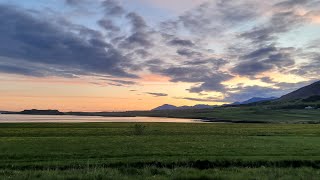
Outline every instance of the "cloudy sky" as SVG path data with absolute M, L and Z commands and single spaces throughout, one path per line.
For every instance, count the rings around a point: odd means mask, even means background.
M 102 111 L 147 110 L 166 103 L 177 105 L 209 104 L 213 105 L 245 100 L 252 97 L 263 97 L 280 96 L 297 88 L 319 79 L 320 63 L 320 0 L 271 0 L 267 1 L 243 0 L 73 0 L 0 0 L 0 110 L 19 110 L 31 108 L 46 109 L 57 109 L 65 111 Z

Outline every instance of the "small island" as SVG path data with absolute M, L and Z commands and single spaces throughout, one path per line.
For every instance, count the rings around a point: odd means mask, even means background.
M 32 109 L 30 110 L 25 110 L 20 112 L 19 114 L 23 114 L 36 115 L 63 115 L 65 114 L 57 110 L 44 110 Z

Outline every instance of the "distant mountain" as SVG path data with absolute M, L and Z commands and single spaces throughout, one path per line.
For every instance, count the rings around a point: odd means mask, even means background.
M 281 101 L 288 101 L 302 99 L 307 99 L 307 98 L 320 96 L 320 81 L 319 81 L 312 84 L 301 88 L 288 94 L 283 96 L 280 98 L 278 99 Z
M 164 104 L 164 105 L 158 107 L 152 110 L 153 111 L 168 110 L 175 110 L 179 108 L 173 105 L 168 104 Z
M 277 99 L 277 97 L 270 97 L 266 98 L 260 97 L 254 97 L 252 98 L 242 102 L 235 102 L 231 104 L 234 105 L 242 105 L 254 103 L 268 101 Z
M 181 106 L 179 107 L 168 104 L 164 104 L 164 105 L 158 107 L 152 110 L 153 111 L 168 110 L 179 110 L 194 109 L 207 109 L 217 107 L 215 106 L 200 104 L 193 106 Z
M 270 97 L 266 98 L 260 97 L 254 97 L 250 99 L 242 102 L 241 104 L 248 104 L 252 103 L 261 102 L 273 100 L 277 99 L 277 97 Z

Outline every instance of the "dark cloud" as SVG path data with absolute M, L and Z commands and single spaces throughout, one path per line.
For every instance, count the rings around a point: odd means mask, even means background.
M 191 101 L 204 102 L 216 102 L 222 100 L 219 98 L 210 97 L 204 98 L 193 98 L 187 97 L 183 97 L 181 98 L 175 98 L 178 99 L 183 99 Z
M 116 86 L 121 87 L 123 86 L 128 87 L 133 85 L 137 85 L 138 83 L 134 81 L 126 80 L 118 79 L 102 78 L 101 77 L 100 82 L 97 83 L 97 82 L 94 84 L 105 86 L 103 85 L 107 84 L 111 86 Z M 106 82 L 108 83 L 105 83 Z
M 184 49 L 179 49 L 177 50 L 177 54 L 179 54 L 179 55 L 187 57 L 199 56 L 203 55 L 201 53 L 194 51 L 190 49 L 182 48 Z
M 251 76 L 267 71 L 272 69 L 274 67 L 270 64 L 268 64 L 261 62 L 255 62 L 248 61 L 241 63 L 236 66 L 236 67 L 232 69 L 233 72 L 240 75 L 246 75 Z
M 36 69 L 35 69 L 28 67 L 19 67 L 11 65 L 4 65 L 0 64 L 0 72 L 11 74 L 18 74 L 28 76 L 43 77 L 46 75 L 43 72 L 39 71 Z
M 66 73 L 77 73 L 81 72 L 84 74 L 108 74 L 116 76 L 129 77 L 138 77 L 128 73 L 119 65 L 123 62 L 131 61 L 127 57 L 123 56 L 120 52 L 111 45 L 99 39 L 101 33 L 79 26 L 69 26 L 51 23 L 41 19 L 40 17 L 36 18 L 33 14 L 14 7 L 1 5 L 0 8 L 0 20 L 2 24 L 0 28 L 0 41 L 5 43 L 0 43 L 0 56 L 14 59 L 18 61 L 25 62 L 32 64 L 45 64 L 53 68 Z M 77 32 L 71 32 L 71 30 L 75 31 Z
M 75 74 L 81 75 L 79 74 L 83 74 L 80 72 L 67 72 L 63 70 L 56 69 L 52 67 L 49 67 L 45 65 L 37 64 L 31 64 L 27 62 L 19 61 L 10 58 L 4 57 L 0 57 L 0 72 L 10 74 L 15 74 L 27 76 L 41 77 L 52 76 L 57 76 L 67 78 L 74 78 L 79 77 Z
M 151 48 L 153 45 L 149 38 L 149 34 L 148 33 L 140 32 L 135 32 L 120 43 L 120 47 L 123 48 L 129 49 L 142 48 L 140 47 L 147 48 Z
M 183 62 L 184 64 L 180 66 L 162 67 L 156 65 L 159 63 L 164 63 L 160 60 L 156 60 L 156 64 L 153 64 L 156 66 L 151 66 L 151 71 L 157 73 L 170 77 L 172 82 L 193 82 L 197 83 L 206 82 L 211 80 L 217 78 L 221 80 L 230 78 L 232 76 L 218 70 L 224 65 L 228 62 L 222 59 L 208 58 L 206 59 L 195 59 L 192 61 L 187 61 Z
M 146 30 L 147 26 L 146 22 L 145 21 L 141 16 L 136 13 L 132 12 L 131 12 L 127 14 L 126 18 L 131 22 L 132 26 L 132 31 L 135 32 L 141 32 Z
M 189 61 L 185 61 L 184 65 L 192 65 L 196 66 L 201 65 L 206 65 L 210 67 L 214 70 L 218 70 L 219 69 L 223 66 L 229 63 L 227 60 L 223 59 L 210 58 L 207 58 L 203 59 L 194 59 Z
M 108 85 L 113 86 L 121 87 L 125 85 L 117 83 L 116 83 L 108 83 Z
M 289 9 L 293 8 L 294 6 L 303 5 L 304 5 L 312 1 L 313 0 L 288 0 L 284 1 L 277 3 L 273 6 L 278 7 Z
M 242 59 L 249 59 L 264 58 L 266 57 L 271 53 L 277 50 L 276 49 L 274 46 L 269 46 L 267 47 L 263 47 L 252 52 L 251 52 L 248 54 L 242 57 Z
M 280 52 L 278 52 L 274 54 L 269 55 L 269 57 L 263 62 L 270 64 L 272 64 L 278 67 L 279 68 L 283 68 L 281 67 L 287 68 L 294 65 L 295 63 L 294 59 L 293 58 L 291 53 L 289 52 L 290 53 L 281 52 L 281 49 Z
M 149 70 L 152 72 L 166 76 L 171 78 L 170 82 L 180 82 L 197 83 L 197 85 L 188 90 L 193 93 L 200 93 L 204 91 L 213 91 L 222 92 L 226 89 L 222 83 L 223 82 L 233 78 L 233 76 L 227 73 L 219 70 L 221 67 L 227 63 L 227 61 L 223 59 L 207 58 L 201 59 L 195 59 L 191 61 L 185 61 L 179 66 L 165 65 L 161 60 L 157 60 L 153 63 L 148 62 Z M 162 62 L 162 66 L 157 65 Z
M 196 34 L 202 37 L 207 36 L 216 35 L 224 32 L 228 28 L 233 27 L 243 22 L 248 21 L 254 19 L 257 15 L 258 10 L 253 3 L 245 1 L 240 1 L 230 0 L 226 1 L 222 0 L 205 3 L 194 9 L 187 12 L 182 15 L 175 21 L 168 21 L 161 24 L 168 30 L 184 29 Z
M 171 40 L 167 43 L 170 45 L 175 46 L 183 46 L 192 47 L 196 45 L 190 40 L 185 40 L 176 38 Z
M 108 19 L 102 19 L 98 21 L 98 24 L 106 30 L 108 31 L 115 32 L 119 32 L 120 30 L 120 28 L 115 25 L 112 20 Z
M 44 14 L 49 12 L 50 13 L 55 16 L 60 16 L 65 19 L 67 19 L 72 16 L 72 17 L 85 18 L 90 18 L 94 17 L 97 13 L 97 11 L 96 10 L 92 10 L 88 7 L 92 7 L 96 5 L 98 5 L 94 2 L 93 4 L 91 0 L 64 0 L 66 5 L 69 7 L 67 8 L 60 8 L 57 12 L 56 9 L 50 9 L 50 6 L 54 4 L 55 3 L 52 3 L 46 7 L 46 12 L 40 12 Z M 58 12 L 64 11 L 64 15 L 62 15 Z M 68 12 L 66 12 L 66 9 L 68 9 Z M 42 16 L 44 15 L 39 15 Z
M 292 10 L 291 11 L 283 12 L 281 12 L 274 14 L 270 21 L 270 24 L 274 31 L 275 32 L 285 32 L 290 30 L 298 25 L 300 25 L 307 20 L 302 16 L 300 15 L 296 12 Z
M 207 77 L 206 78 L 201 85 L 193 87 L 189 89 L 189 92 L 194 93 L 200 93 L 204 91 L 208 92 L 213 91 L 218 92 L 225 93 L 227 89 L 227 88 L 221 83 L 230 79 L 234 77 L 228 74 L 222 73 L 221 74 L 217 74 Z
M 151 65 L 160 65 L 165 63 L 160 59 L 153 59 L 151 60 L 146 61 L 146 64 Z
M 274 81 L 269 77 L 264 77 L 259 79 L 262 80 L 260 81 L 267 83 L 274 83 Z
M 78 6 L 87 5 L 91 3 L 92 5 L 92 1 L 90 0 L 65 0 L 65 3 L 70 6 Z M 84 10 L 83 8 L 82 11 Z
M 120 16 L 125 14 L 126 12 L 124 8 L 123 10 L 123 7 L 118 4 L 119 3 L 114 0 L 103 0 L 101 4 L 104 10 L 104 12 L 107 17 L 110 16 Z
M 139 56 L 143 58 L 148 58 L 146 57 L 150 56 L 150 53 L 147 51 L 143 49 L 137 49 L 134 53 Z
M 319 79 L 320 67 L 320 53 L 308 53 L 304 55 L 309 61 L 304 63 L 300 64 L 291 70 L 289 73 L 304 77 L 308 79 Z
M 260 44 L 258 43 L 263 43 L 268 42 L 274 40 L 275 36 L 274 36 L 272 28 L 258 28 L 256 27 L 251 30 L 243 33 L 240 36 L 246 39 L 252 40 L 255 43 Z
M 86 0 L 65 0 L 65 3 L 69 5 L 77 5 L 82 3 Z
M 132 12 L 131 12 L 126 15 L 126 17 L 129 21 L 131 25 L 131 31 L 132 33 L 126 37 L 122 38 L 118 40 L 120 49 L 121 48 L 130 49 L 144 48 L 148 49 L 154 46 L 151 37 L 151 32 L 148 31 L 148 27 L 145 21 L 141 16 L 136 13 Z
M 156 97 L 163 97 L 168 96 L 168 94 L 162 93 L 157 93 L 147 92 L 145 93 L 153 96 Z
M 320 38 L 313 40 L 312 41 L 308 43 L 307 49 L 318 50 L 320 50 L 320 45 L 319 47 L 320 43 Z
M 161 74 L 161 70 L 162 71 L 160 67 L 165 67 L 167 66 L 165 62 L 163 60 L 159 59 L 151 59 L 146 61 L 142 64 L 141 65 L 145 67 L 146 67 L 147 70 L 152 72 L 153 73 Z
M 142 49 L 138 49 L 138 47 L 135 47 L 134 50 L 132 50 L 128 53 L 125 55 L 131 58 L 132 59 L 138 59 L 142 61 L 141 63 L 133 65 L 133 64 L 128 66 L 136 66 L 133 68 L 137 68 L 137 70 L 141 70 L 146 67 L 145 66 L 147 61 L 146 59 L 152 55 L 152 54 L 147 51 L 148 50 Z
M 138 83 L 134 81 L 121 80 L 117 79 L 107 79 L 107 81 L 109 81 L 123 85 L 134 85 Z
M 204 82 L 202 81 L 206 79 L 206 71 L 201 68 L 193 67 L 171 67 L 164 69 L 159 69 L 159 67 L 156 68 L 158 69 L 152 69 L 156 72 L 158 72 L 162 74 L 163 75 L 171 77 L 172 81 L 175 82 Z
M 173 67 L 166 69 L 162 70 L 161 74 L 171 77 L 171 82 L 185 82 L 196 83 L 200 83 L 200 85 L 198 86 L 192 87 L 192 88 L 188 90 L 193 93 L 199 93 L 203 91 L 212 91 L 223 92 L 225 89 L 224 85 L 222 84 L 221 83 L 232 78 L 232 76 L 231 75 L 220 72 L 211 72 L 210 69 L 206 69 L 202 67 L 201 68 L 193 67 Z
M 109 37 L 117 37 L 121 30 L 121 28 L 117 26 L 114 22 L 116 21 L 114 20 L 120 20 L 127 12 L 123 7 L 119 5 L 119 3 L 115 0 L 103 0 L 100 5 L 102 6 L 104 14 L 102 18 L 96 22 L 101 27 L 106 31 L 107 31 Z
M 287 68 L 294 65 L 296 63 L 295 62 L 292 56 L 293 56 L 295 49 L 293 48 L 278 48 L 274 46 L 269 46 L 267 47 L 263 47 L 247 54 L 241 57 L 241 62 L 235 66 L 232 70 L 232 72 L 237 74 L 240 75 L 244 75 L 253 76 L 257 74 L 271 70 L 275 68 L 281 69 L 282 68 Z

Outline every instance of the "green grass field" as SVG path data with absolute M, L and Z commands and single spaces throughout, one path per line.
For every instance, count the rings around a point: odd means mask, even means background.
M 0 124 L 0 179 L 320 179 L 320 125 L 314 124 L 191 124 L 157 123 L 144 123 L 145 129 L 138 132 L 133 123 L 77 123 L 73 124 Z

